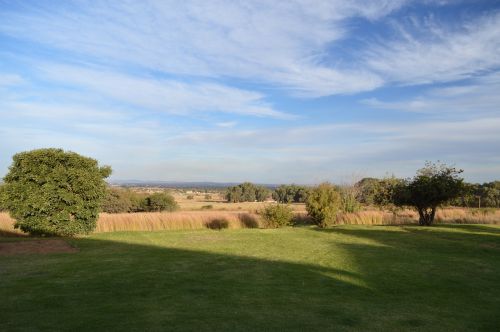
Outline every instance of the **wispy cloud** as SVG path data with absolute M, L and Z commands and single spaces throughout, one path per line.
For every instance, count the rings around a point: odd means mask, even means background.
M 75 8 L 31 6 L 26 5 L 22 13 L 3 11 L 0 15 L 0 31 L 15 37 L 27 39 L 52 47 L 69 51 L 88 60 L 103 62 L 107 64 L 130 64 L 169 73 L 211 77 L 227 76 L 253 79 L 286 88 L 297 94 L 314 96 L 370 90 L 381 85 L 382 80 L 376 75 L 356 66 L 339 67 L 325 65 L 327 57 L 326 48 L 333 43 L 349 36 L 345 27 L 345 20 L 355 17 L 362 17 L 372 20 L 378 19 L 401 7 L 406 1 L 387 0 L 368 4 L 364 1 L 295 1 L 286 3 L 263 1 L 256 1 L 241 3 L 232 1 L 206 2 L 189 1 L 183 2 L 100 2 Z
M 71 86 L 79 86 L 90 92 L 97 93 L 120 102 L 126 102 L 141 107 L 174 114 L 186 114 L 200 112 L 220 112 L 244 115 L 281 118 L 291 118 L 294 117 L 274 109 L 271 104 L 265 101 L 265 96 L 260 93 L 230 87 L 215 83 L 205 82 L 184 83 L 180 81 L 147 77 L 139 77 L 113 72 L 66 65 L 40 65 L 39 68 L 44 78 Z
M 396 100 L 386 101 L 375 98 L 371 98 L 362 100 L 363 104 L 379 109 L 392 110 L 407 112 L 425 113 L 437 117 L 449 116 L 460 117 L 467 117 L 476 119 L 499 114 L 500 96 L 497 91 L 500 91 L 500 75 L 497 71 L 458 85 L 454 84 L 439 87 L 427 88 L 421 95 L 404 99 L 400 98 Z
M 490 14 L 458 21 L 454 24 L 444 24 L 431 16 L 424 19 L 412 17 L 405 22 L 400 20 L 393 24 L 399 38 L 392 40 L 384 40 L 376 44 L 371 44 L 364 52 L 364 61 L 369 68 L 383 76 L 385 80 L 407 84 L 416 84 L 453 81 L 472 77 L 485 71 L 497 69 L 500 65 L 500 14 L 498 11 Z

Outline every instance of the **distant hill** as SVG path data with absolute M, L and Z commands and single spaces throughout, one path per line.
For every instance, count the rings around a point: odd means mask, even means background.
M 154 181 L 132 180 L 114 180 L 109 182 L 110 185 L 114 185 L 126 187 L 150 187 L 190 189 L 194 188 L 201 189 L 219 189 L 237 185 L 241 183 L 231 182 L 192 182 L 170 181 Z M 258 184 L 273 189 L 279 186 L 275 184 Z

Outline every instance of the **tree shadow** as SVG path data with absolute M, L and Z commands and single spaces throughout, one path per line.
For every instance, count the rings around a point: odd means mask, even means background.
M 0 259 L 0 294 L 1 330 L 174 330 L 233 331 L 288 330 L 292 331 L 371 330 L 494 330 L 500 323 L 497 312 L 500 302 L 498 248 L 471 249 L 478 244 L 477 236 L 498 244 L 498 237 L 490 238 L 485 234 L 451 233 L 437 227 L 434 235 L 421 227 L 395 227 L 337 227 L 330 229 L 308 228 L 258 231 L 260 239 L 270 232 L 277 235 L 276 240 L 266 245 L 281 246 L 280 237 L 287 232 L 301 232 L 302 236 L 292 241 L 311 241 L 316 257 L 311 264 L 288 261 L 284 258 L 254 258 L 258 252 L 248 248 L 248 256 L 238 255 L 220 245 L 225 232 L 190 232 L 193 241 L 200 241 L 208 248 L 219 248 L 217 252 L 200 251 L 143 244 L 154 243 L 162 233 L 138 233 L 132 237 L 126 233 L 112 236 L 113 240 L 90 238 L 69 239 L 70 243 L 79 249 L 78 253 L 41 256 L 29 255 Z M 446 241 L 442 236 L 450 237 L 455 241 Z M 245 230 L 245 236 L 254 230 Z
M 207 331 L 222 330 L 237 331 L 256 330 L 327 330 L 333 327 L 344 328 L 357 326 L 361 321 L 352 307 L 346 305 L 345 296 L 365 297 L 372 291 L 353 282 L 360 276 L 348 271 L 318 266 L 229 255 L 86 238 L 67 239 L 79 252 L 71 254 L 27 255 L 0 257 L 0 294 L 1 330 L 203 330 Z M 216 242 L 220 233 L 203 233 L 199 241 Z

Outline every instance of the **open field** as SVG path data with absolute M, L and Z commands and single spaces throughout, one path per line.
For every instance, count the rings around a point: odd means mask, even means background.
M 207 206 L 211 206 L 211 210 L 230 211 L 255 212 L 261 209 L 265 206 L 274 202 L 248 202 L 232 203 L 226 202 L 220 193 L 207 193 L 213 198 L 209 199 L 205 199 L 205 193 L 180 193 L 176 191 L 171 192 L 182 211 L 189 211 L 206 209 Z M 299 203 L 295 203 L 290 205 L 295 212 L 305 212 L 305 204 Z M 194 199 L 187 199 L 187 195 L 192 195 Z
M 500 227 L 480 225 L 448 225 L 428 228 L 412 226 L 341 226 L 326 230 L 309 228 L 174 231 L 164 232 L 121 232 L 96 234 L 88 237 L 65 240 L 78 252 L 50 254 L 0 255 L 0 331 L 52 330 L 181 330 L 229 331 L 262 330 L 360 330 L 398 331 L 405 330 L 446 331 L 494 331 L 500 326 Z M 33 239 L 3 237 L 3 241 L 22 243 Z

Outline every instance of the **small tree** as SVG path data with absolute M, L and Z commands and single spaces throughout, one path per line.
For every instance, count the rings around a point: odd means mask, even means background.
M 107 188 L 106 194 L 101 203 L 101 211 L 108 213 L 126 213 L 132 211 L 132 202 L 130 196 L 126 190 L 117 188 Z
M 175 200 L 173 196 L 166 193 L 154 193 L 146 198 L 147 211 L 154 211 L 159 212 L 164 211 L 168 211 L 172 212 L 178 209 L 178 205 Z
M 269 205 L 264 208 L 260 213 L 262 216 L 268 227 L 275 228 L 286 226 L 292 224 L 293 218 L 294 216 L 293 211 L 288 205 L 280 204 L 274 205 Z
M 270 190 L 263 186 L 256 186 L 255 189 L 255 197 L 258 202 L 264 202 L 270 195 Z
M 395 186 L 393 201 L 398 206 L 410 206 L 416 209 L 419 214 L 419 224 L 429 226 L 433 224 L 437 207 L 452 199 L 459 197 L 464 189 L 463 179 L 458 176 L 464 171 L 439 163 L 436 164 L 427 162 L 424 168 L 418 170 L 416 176 L 412 179 L 401 182 Z
M 273 199 L 280 203 L 302 203 L 306 201 L 308 189 L 306 187 L 293 184 L 290 185 L 281 185 L 277 188 L 276 188 L 272 194 Z
M 357 197 L 358 197 L 358 188 L 355 186 L 344 185 L 346 186 L 341 187 L 340 190 L 342 201 L 342 206 L 341 208 L 343 212 L 351 213 L 358 212 L 361 208 L 360 204 Z
M 342 199 L 339 190 L 334 186 L 329 183 L 322 183 L 310 191 L 306 203 L 306 208 L 308 213 L 316 224 L 321 227 L 326 227 L 332 224 L 335 224 L 337 220 L 337 216 L 341 209 L 342 205 Z
M 111 168 L 107 166 L 99 167 L 96 160 L 82 156 L 73 152 L 66 152 L 60 149 L 40 149 L 31 151 L 19 153 L 13 156 L 13 162 L 5 179 L 5 204 L 11 215 L 16 221 L 15 227 L 32 234 L 40 234 L 70 236 L 72 235 L 91 232 L 95 228 L 101 201 L 106 191 L 106 184 L 104 179 L 111 174 Z

